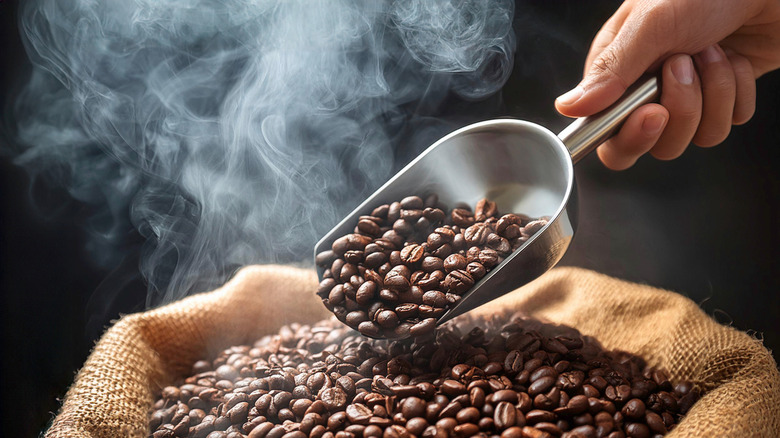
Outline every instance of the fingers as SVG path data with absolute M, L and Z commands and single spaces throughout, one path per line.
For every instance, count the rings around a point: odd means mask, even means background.
M 756 91 L 755 74 L 752 65 L 748 59 L 742 56 L 727 51 L 726 53 L 734 73 L 736 85 L 736 93 L 732 121 L 733 125 L 740 125 L 745 123 L 751 119 L 755 111 L 756 99 Z
M 648 104 L 637 109 L 628 118 L 617 135 L 608 140 L 597 149 L 597 154 L 605 166 L 613 170 L 623 170 L 632 166 L 639 157 L 651 150 L 659 138 L 665 127 L 669 118 L 669 113 L 666 108 L 658 104 Z
M 668 28 L 674 25 L 674 12 L 672 7 L 665 3 L 633 19 L 625 19 L 617 14 L 602 29 L 592 47 L 585 77 L 578 86 L 556 99 L 556 107 L 559 112 L 569 117 L 579 117 L 593 114 L 609 106 L 625 92 L 628 86 L 634 82 L 667 50 L 665 46 L 671 43 L 667 37 L 671 34 Z
M 631 167 L 641 155 L 647 152 L 660 160 L 669 160 L 679 157 L 691 142 L 703 147 L 709 147 L 719 144 L 729 135 L 731 123 L 743 123 L 751 117 L 755 108 L 755 82 L 750 62 L 736 54 L 727 54 L 715 44 L 693 57 L 683 54 L 674 55 L 664 62 L 662 72 L 661 105 L 645 105 L 632 114 L 615 137 L 606 142 L 598 150 L 598 156 L 609 169 L 620 170 Z
M 702 89 L 702 114 L 698 129 L 692 141 L 697 145 L 703 147 L 712 147 L 722 142 L 729 134 L 733 117 L 736 93 L 736 84 L 735 75 L 730 63 L 722 49 L 715 44 L 706 48 L 701 52 L 694 56 L 695 63 L 700 77 Z
M 662 160 L 669 160 L 679 157 L 684 151 L 695 135 L 701 119 L 702 97 L 701 83 L 695 70 L 692 58 L 684 54 L 679 54 L 671 57 L 664 64 L 662 70 L 662 92 L 660 102 L 669 112 L 669 120 L 657 143 L 650 151 L 651 155 Z
M 594 60 L 616 37 L 626 18 L 631 9 L 628 3 L 624 3 L 605 23 L 594 38 L 589 49 L 584 67 L 584 76 L 587 75 Z

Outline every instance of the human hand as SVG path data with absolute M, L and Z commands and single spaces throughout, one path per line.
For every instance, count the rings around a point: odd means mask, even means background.
M 579 85 L 556 100 L 556 107 L 560 113 L 572 117 L 582 117 L 601 111 L 615 101 L 646 71 L 660 68 L 661 90 L 660 104 L 647 104 L 634 111 L 617 134 L 598 148 L 598 155 L 606 166 L 616 171 L 631 167 L 639 157 L 648 151 L 657 159 L 668 160 L 679 157 L 691 142 L 704 148 L 720 144 L 728 136 L 732 124 L 744 124 L 754 114 L 756 93 L 755 78 L 780 67 L 780 0 L 627 0 L 605 24 L 593 40 L 585 65 L 584 77 Z

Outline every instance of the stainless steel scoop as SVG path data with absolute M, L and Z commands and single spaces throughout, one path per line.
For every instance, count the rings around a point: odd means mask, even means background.
M 639 82 L 611 107 L 595 115 L 578 119 L 557 135 L 540 125 L 522 120 L 506 119 L 489 120 L 473 124 L 452 132 L 432 145 L 389 180 L 320 240 L 313 251 L 315 255 L 330 248 L 334 240 L 353 231 L 359 216 L 369 214 L 375 207 L 413 195 L 436 193 L 444 204 L 450 206 L 463 201 L 473 206 L 482 197 L 496 202 L 500 213 L 521 213 L 534 217 L 545 217 L 549 222 L 470 289 L 456 305 L 438 319 L 440 324 L 505 294 L 533 280 L 554 266 L 567 250 L 577 225 L 577 200 L 573 165 L 611 136 L 630 113 L 640 106 L 656 99 L 658 92 L 658 79 L 653 77 Z M 318 266 L 320 280 L 325 271 Z

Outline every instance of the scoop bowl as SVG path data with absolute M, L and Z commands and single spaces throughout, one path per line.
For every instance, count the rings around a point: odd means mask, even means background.
M 460 301 L 436 321 L 440 324 L 501 296 L 533 280 L 557 264 L 569 246 L 577 226 L 577 199 L 573 165 L 611 135 L 634 109 L 655 99 L 658 93 L 658 80 L 653 77 L 641 81 L 609 108 L 594 116 L 578 119 L 558 135 L 535 123 L 513 119 L 498 119 L 479 122 L 454 131 L 437 141 L 391 178 L 321 239 L 315 247 L 314 254 L 330 249 L 335 239 L 352 232 L 360 216 L 369 214 L 375 207 L 396 201 L 411 195 L 437 194 L 443 204 L 451 206 L 464 202 L 473 205 L 484 197 L 496 203 L 499 211 L 505 213 L 520 213 L 536 218 L 545 218 L 549 222 L 489 272 L 461 297 Z M 321 280 L 325 269 L 318 267 L 318 275 Z

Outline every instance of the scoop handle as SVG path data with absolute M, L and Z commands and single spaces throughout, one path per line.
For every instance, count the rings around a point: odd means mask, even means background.
M 612 136 L 629 115 L 640 106 L 655 101 L 659 93 L 659 79 L 654 76 L 639 81 L 632 85 L 621 98 L 608 108 L 596 114 L 577 119 L 557 135 L 567 147 L 575 164 L 599 145 Z

